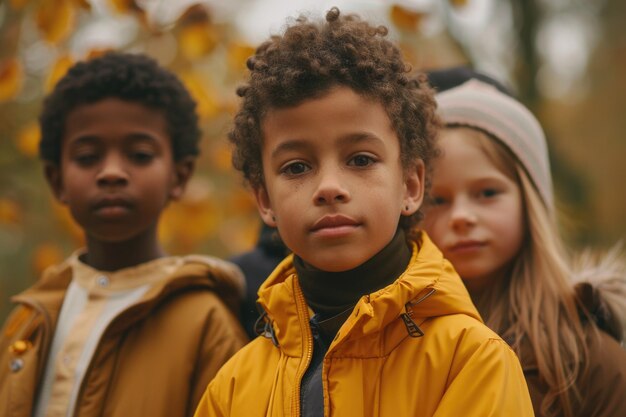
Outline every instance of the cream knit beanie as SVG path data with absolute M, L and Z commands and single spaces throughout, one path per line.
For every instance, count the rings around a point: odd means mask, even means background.
M 446 126 L 457 125 L 477 128 L 486 132 L 498 139 L 515 155 L 525 169 L 549 211 L 554 212 L 554 202 L 552 184 L 546 139 L 543 131 L 538 121 L 526 107 L 516 100 L 507 95 L 502 93 L 492 86 L 476 79 L 472 79 L 462 84 L 437 94 L 438 113 Z

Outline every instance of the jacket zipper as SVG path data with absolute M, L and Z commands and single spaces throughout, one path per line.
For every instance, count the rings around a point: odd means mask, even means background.
M 309 326 L 308 313 L 308 308 L 302 292 L 296 279 L 294 279 L 296 296 L 296 305 L 301 329 L 306 338 L 306 347 L 305 366 L 300 369 L 302 369 L 296 376 L 296 382 L 294 389 L 291 416 L 300 416 L 300 392 L 302 379 L 311 362 L 313 350 L 313 343 L 311 331 Z M 307 318 L 306 319 L 303 325 L 303 317 Z

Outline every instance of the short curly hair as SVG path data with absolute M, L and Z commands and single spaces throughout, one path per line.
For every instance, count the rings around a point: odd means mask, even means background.
M 374 27 L 355 15 L 341 15 L 336 7 L 327 12 L 325 21 L 313 22 L 302 16 L 281 35 L 276 35 L 260 45 L 246 63 L 251 73 L 247 83 L 237 89 L 237 93 L 243 100 L 228 138 L 234 146 L 233 166 L 242 172 L 245 180 L 253 188 L 262 187 L 264 182 L 261 152 L 263 139 L 262 120 L 270 110 L 296 106 L 306 100 L 320 97 L 336 86 L 346 86 L 364 97 L 375 100 L 384 106 L 400 142 L 402 166 L 406 169 L 420 159 L 424 162 L 427 172 L 426 189 L 429 189 L 431 160 L 437 153 L 435 141 L 440 122 L 436 115 L 436 104 L 425 74 L 411 74 L 411 68 L 403 59 L 398 48 L 386 38 L 387 28 L 383 26 Z M 413 216 L 403 219 L 403 226 L 406 230 L 420 220 L 423 214 L 419 211 Z
M 161 111 L 166 118 L 174 159 L 177 161 L 187 156 L 197 156 L 199 152 L 198 143 L 201 135 L 196 112 L 196 104 L 183 84 L 174 74 L 162 67 L 153 59 L 145 55 L 116 52 L 107 52 L 102 56 L 75 64 L 58 83 L 44 102 L 42 112 L 39 119 L 42 137 L 39 146 L 40 158 L 56 165 L 60 165 L 62 144 L 66 119 L 71 111 L 82 105 L 91 104 L 106 98 L 116 98 L 144 105 L 149 108 Z

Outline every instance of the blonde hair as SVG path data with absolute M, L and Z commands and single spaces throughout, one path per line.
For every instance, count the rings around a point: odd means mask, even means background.
M 485 132 L 470 128 L 479 134 L 473 135 L 487 156 L 503 174 L 517 182 L 522 196 L 526 236 L 518 255 L 511 263 L 508 276 L 474 302 L 477 306 L 487 325 L 511 343 L 519 357 L 522 353 L 522 344 L 528 343 L 536 360 L 540 378 L 549 388 L 541 405 L 541 413 L 546 416 L 560 415 L 571 416 L 582 398 L 574 383 L 586 372 L 585 366 L 589 354 L 573 288 L 570 281 L 572 271 L 571 264 L 554 220 L 522 165 L 500 141 Z

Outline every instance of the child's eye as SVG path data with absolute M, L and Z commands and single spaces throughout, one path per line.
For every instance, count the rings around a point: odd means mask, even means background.
M 150 162 L 154 158 L 154 154 L 149 152 L 141 151 L 135 151 L 130 154 L 130 159 L 135 162 L 141 164 Z
M 291 176 L 296 176 L 302 174 L 306 172 L 310 169 L 305 163 L 301 162 L 293 162 L 283 167 L 280 172 Z
M 490 198 L 494 197 L 499 194 L 499 191 L 497 189 L 491 188 L 484 188 L 486 189 L 482 189 L 479 193 L 479 197 L 486 198 Z
M 348 164 L 353 166 L 362 167 L 366 167 L 373 164 L 376 161 L 372 157 L 367 155 L 361 154 L 357 155 L 356 155 L 352 158 L 350 160 Z
M 440 196 L 432 196 L 430 199 L 430 205 L 433 206 L 438 206 L 442 205 L 446 203 L 446 199 Z
M 81 153 L 83 154 L 79 154 L 75 155 L 73 159 L 81 166 L 88 166 L 96 162 L 99 156 L 95 153 Z

